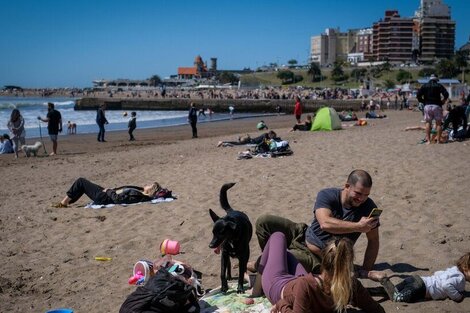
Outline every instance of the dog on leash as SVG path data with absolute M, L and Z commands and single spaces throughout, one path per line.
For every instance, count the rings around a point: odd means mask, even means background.
M 216 254 L 222 252 L 221 259 L 221 292 L 228 292 L 228 280 L 232 280 L 231 273 L 231 268 L 230 257 L 238 258 L 239 262 L 239 271 L 237 293 L 244 293 L 244 275 L 247 269 L 247 265 L 250 254 L 249 244 L 252 237 L 253 227 L 248 217 L 245 213 L 232 209 L 227 198 L 227 190 L 234 186 L 236 183 L 227 183 L 222 186 L 220 192 L 220 202 L 221 206 L 226 212 L 226 216 L 220 217 L 213 211 L 209 209 L 210 216 L 214 222 L 213 227 L 213 238 L 208 247 L 213 249 Z
M 25 153 L 26 157 L 31 157 L 29 156 L 33 155 L 36 157 L 40 148 L 42 147 L 42 143 L 40 142 L 35 142 L 35 144 L 33 145 L 22 145 L 21 148 L 24 153 Z
M 72 123 L 71 121 L 68 121 L 67 126 L 67 130 L 68 134 L 76 134 L 76 131 L 77 127 L 76 123 Z

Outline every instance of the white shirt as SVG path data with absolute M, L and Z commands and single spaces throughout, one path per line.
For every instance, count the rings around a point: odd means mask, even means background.
M 458 270 L 457 266 L 454 266 L 443 271 L 438 271 L 433 274 L 435 275 L 421 277 L 425 284 L 427 292 L 431 297 L 432 299 L 436 300 L 449 298 L 455 301 L 461 300 L 463 296 L 463 292 L 465 288 L 465 277 L 463 273 Z

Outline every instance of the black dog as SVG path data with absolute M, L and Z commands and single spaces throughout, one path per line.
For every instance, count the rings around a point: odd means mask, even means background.
M 213 238 L 208 247 L 215 249 L 215 253 L 219 254 L 222 249 L 221 266 L 221 291 L 225 293 L 228 289 L 228 280 L 232 280 L 231 273 L 231 268 L 230 257 L 238 258 L 239 262 L 239 272 L 237 293 L 243 293 L 244 289 L 243 285 L 244 279 L 244 275 L 246 271 L 250 253 L 249 245 L 252 235 L 252 225 L 248 217 L 245 213 L 238 211 L 232 209 L 228 202 L 227 195 L 227 190 L 234 186 L 236 183 L 229 183 L 223 185 L 220 191 L 220 203 L 222 207 L 227 213 L 224 217 L 220 217 L 209 208 L 210 215 L 214 222 L 213 229 Z

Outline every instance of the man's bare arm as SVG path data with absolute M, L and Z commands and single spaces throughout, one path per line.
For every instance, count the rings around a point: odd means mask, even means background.
M 331 210 L 324 208 L 319 208 L 315 210 L 315 217 L 319 223 L 322 230 L 332 234 L 345 234 L 355 232 L 367 233 L 376 227 L 379 219 L 373 218 L 363 217 L 360 221 L 356 222 L 344 221 L 336 218 L 332 216 Z
M 365 250 L 363 265 L 363 269 L 368 271 L 372 270 L 378 255 L 380 243 L 379 242 L 379 234 L 378 227 L 373 229 L 366 233 L 368 242 L 367 243 L 366 252 Z

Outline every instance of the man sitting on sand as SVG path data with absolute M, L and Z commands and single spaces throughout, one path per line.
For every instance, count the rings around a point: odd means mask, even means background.
M 259 217 L 256 222 L 256 233 L 262 251 L 272 233 L 281 232 L 286 236 L 288 249 L 304 267 L 309 272 L 319 273 L 321 261 L 321 251 L 329 240 L 336 238 L 347 237 L 355 243 L 361 234 L 365 233 L 367 237 L 367 244 L 362 267 L 358 271 L 358 277 L 364 278 L 378 279 L 377 272 L 371 271 L 373 267 L 379 251 L 379 233 L 378 228 L 380 224 L 378 217 L 369 217 L 370 212 L 377 207 L 373 200 L 368 197 L 372 186 L 372 178 L 365 170 L 355 170 L 350 173 L 344 188 L 326 188 L 319 192 L 313 209 L 314 217 L 312 224 L 308 226 L 304 223 L 296 223 L 285 218 L 266 214 Z

